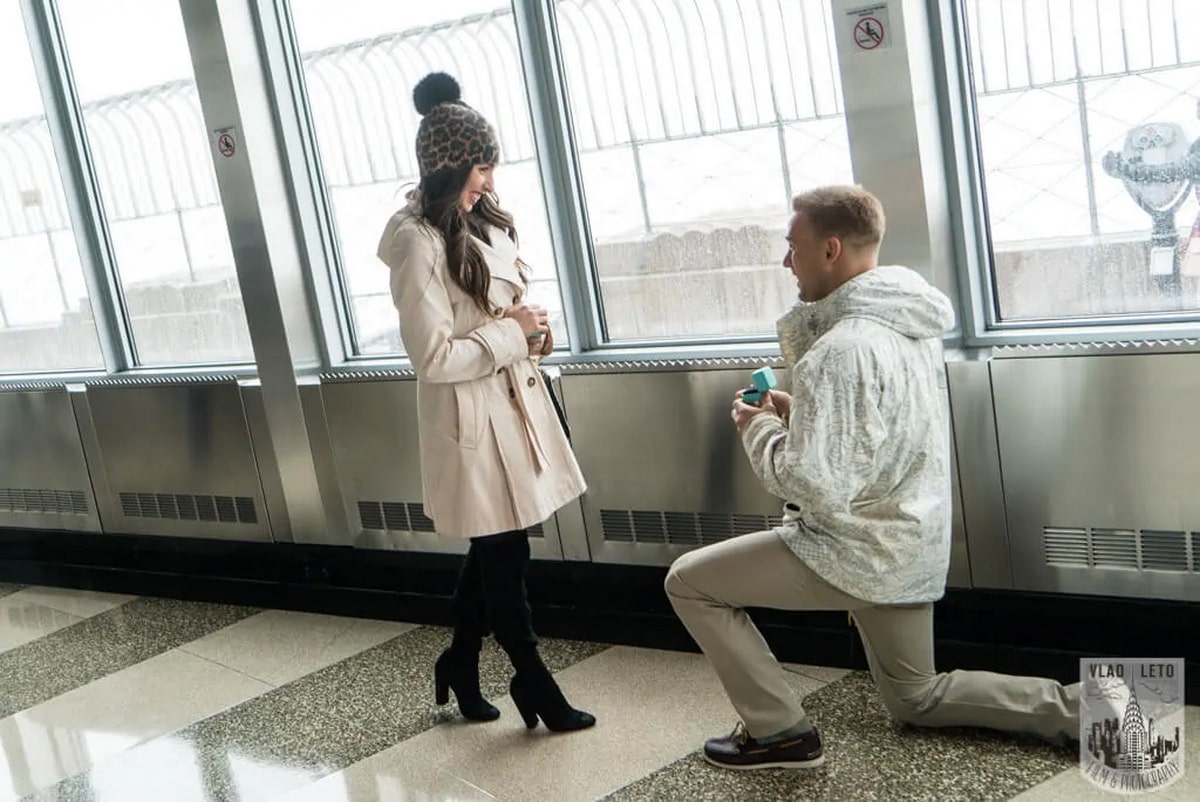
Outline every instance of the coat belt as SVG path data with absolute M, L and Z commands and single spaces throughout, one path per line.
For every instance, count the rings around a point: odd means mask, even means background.
M 536 472 L 540 474 L 548 464 L 548 460 L 541 443 L 536 429 L 532 424 L 530 413 L 526 404 L 525 394 L 518 386 L 511 366 L 502 369 L 508 385 L 509 394 L 516 402 L 526 440 Z

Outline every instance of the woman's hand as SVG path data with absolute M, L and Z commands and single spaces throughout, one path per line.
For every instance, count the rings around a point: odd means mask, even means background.
M 548 327 L 542 336 L 532 336 L 527 339 L 530 357 L 540 357 L 549 355 L 554 348 L 552 331 Z
M 520 303 L 516 303 L 504 311 L 503 317 L 512 318 L 518 322 L 526 338 L 531 338 L 539 332 L 543 335 L 549 335 L 548 312 L 541 306 Z

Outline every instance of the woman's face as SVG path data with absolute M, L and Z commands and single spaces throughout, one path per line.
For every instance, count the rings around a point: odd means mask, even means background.
M 491 194 L 494 190 L 493 178 L 496 167 L 489 165 L 475 165 L 468 177 L 459 197 L 459 203 L 464 212 L 470 212 L 483 194 Z

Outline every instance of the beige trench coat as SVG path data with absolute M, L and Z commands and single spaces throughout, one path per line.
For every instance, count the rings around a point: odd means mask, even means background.
M 391 269 L 391 290 L 398 313 L 401 338 L 417 374 L 420 456 L 425 511 L 442 535 L 472 537 L 526 528 L 540 522 L 585 491 L 586 485 L 519 324 L 513 319 L 489 317 L 450 279 L 442 236 L 420 220 L 411 203 L 387 221 L 377 255 Z M 524 290 L 516 264 L 517 248 L 503 231 L 491 229 L 491 244 L 478 240 L 491 274 L 489 301 L 495 308 L 506 309 Z

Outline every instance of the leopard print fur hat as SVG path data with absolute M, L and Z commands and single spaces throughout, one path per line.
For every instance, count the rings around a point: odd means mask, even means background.
M 443 169 L 480 164 L 495 165 L 499 160 L 499 149 L 494 129 L 480 113 L 461 101 L 460 87 L 454 78 L 445 73 L 430 73 L 416 85 L 413 91 L 414 106 L 422 116 L 416 140 L 416 153 L 421 178 Z

